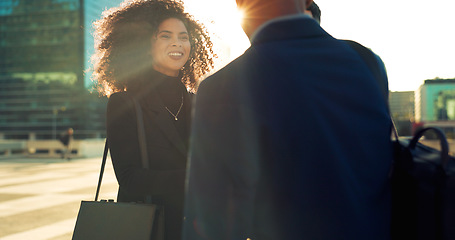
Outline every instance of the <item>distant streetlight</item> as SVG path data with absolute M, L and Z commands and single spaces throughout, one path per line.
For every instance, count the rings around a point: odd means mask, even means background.
M 64 106 L 60 107 L 53 107 L 53 114 L 52 131 L 52 139 L 56 139 L 57 125 L 57 116 L 59 111 L 65 111 L 66 109 L 66 107 Z

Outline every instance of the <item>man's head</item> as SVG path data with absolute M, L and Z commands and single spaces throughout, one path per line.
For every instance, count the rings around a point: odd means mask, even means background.
M 255 30 L 264 23 L 272 19 L 288 15 L 303 13 L 307 8 L 308 5 L 309 7 L 314 0 L 236 0 L 238 8 L 243 12 L 244 18 L 242 22 L 242 27 L 247 35 L 251 37 Z

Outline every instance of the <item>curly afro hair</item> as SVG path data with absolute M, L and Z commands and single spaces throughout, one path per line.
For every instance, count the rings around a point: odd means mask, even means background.
M 118 7 L 104 11 L 102 18 L 94 23 L 95 52 L 92 57 L 93 69 L 93 78 L 99 93 L 108 96 L 115 92 L 126 91 L 138 77 L 152 67 L 152 60 L 150 54 L 151 40 L 156 34 L 160 23 L 169 18 L 175 18 L 181 20 L 186 27 L 189 34 L 191 49 L 189 59 L 182 69 L 182 81 L 190 92 L 196 92 L 198 81 L 213 68 L 213 45 L 207 32 L 203 25 L 194 20 L 192 16 L 184 12 L 183 4 L 178 0 L 127 0 Z

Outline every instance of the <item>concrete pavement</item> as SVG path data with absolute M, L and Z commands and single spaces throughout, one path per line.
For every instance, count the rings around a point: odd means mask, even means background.
M 96 158 L 74 159 L 70 161 L 59 159 L 30 159 L 26 158 L 4 159 L 0 160 L 0 240 L 67 240 L 71 239 L 81 200 L 94 200 L 101 162 L 101 156 Z M 117 184 L 110 160 L 108 158 L 99 199 L 116 199 Z

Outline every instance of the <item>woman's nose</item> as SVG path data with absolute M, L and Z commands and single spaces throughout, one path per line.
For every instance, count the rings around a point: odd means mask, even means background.
M 172 43 L 172 46 L 182 46 L 182 41 L 181 40 L 177 38 L 178 39 L 174 39 Z

